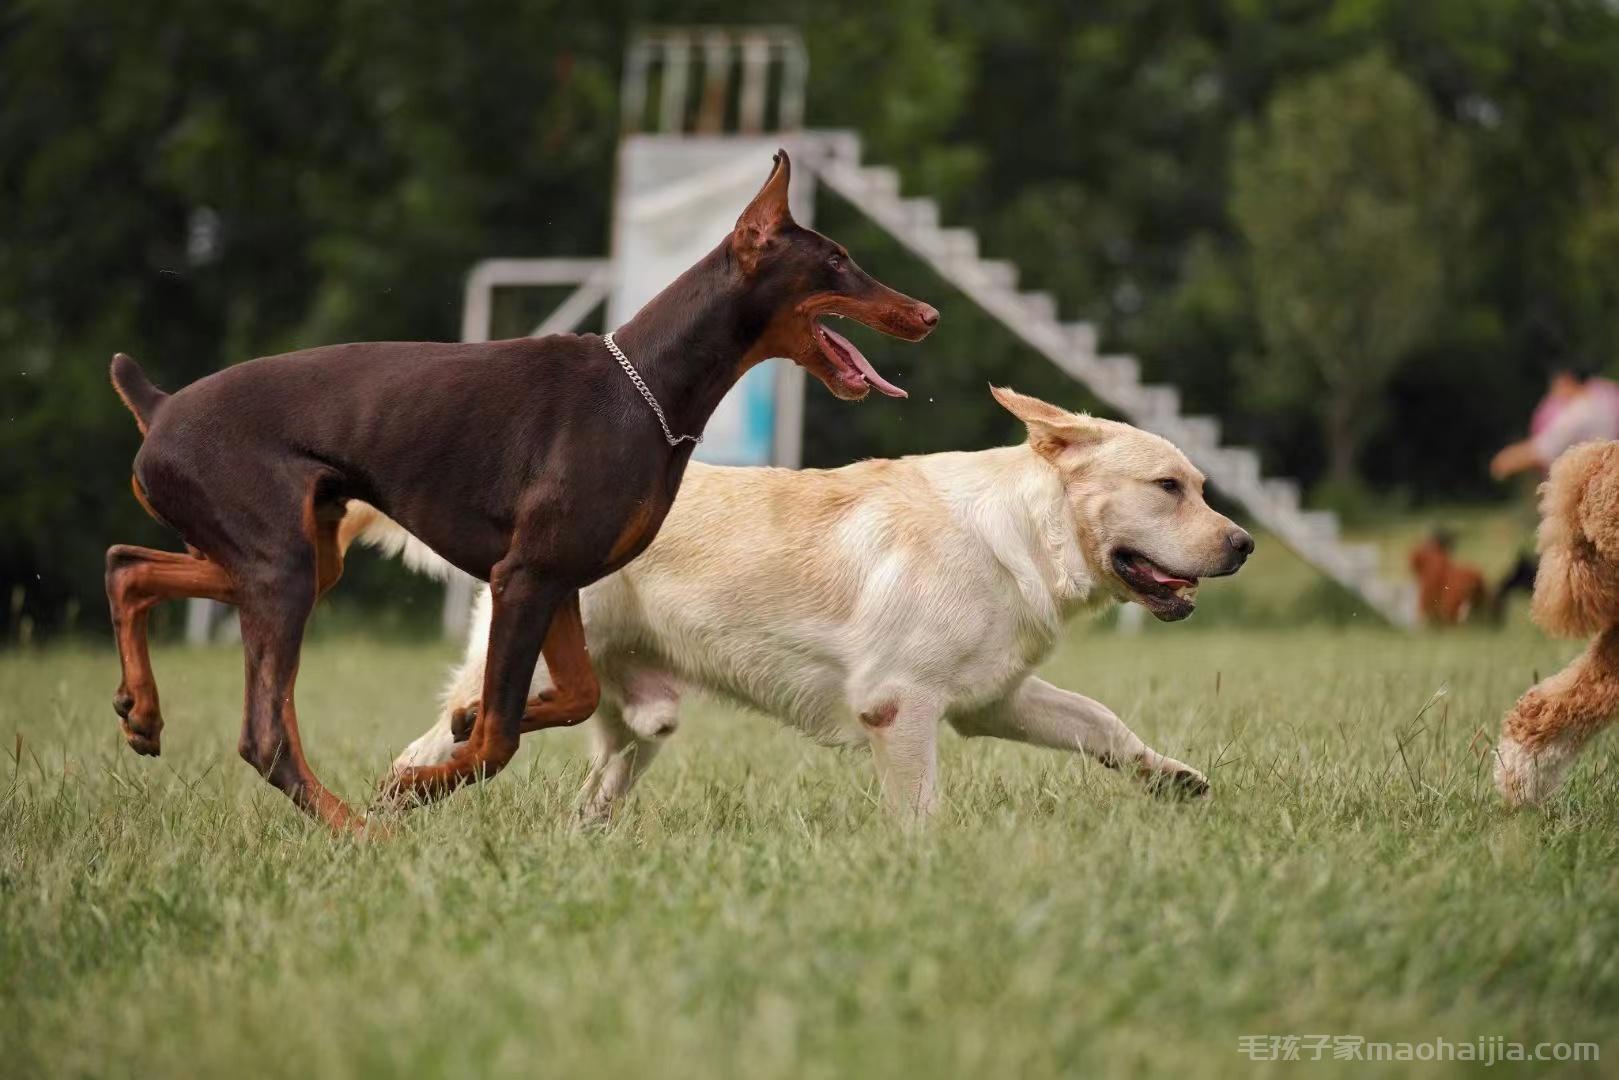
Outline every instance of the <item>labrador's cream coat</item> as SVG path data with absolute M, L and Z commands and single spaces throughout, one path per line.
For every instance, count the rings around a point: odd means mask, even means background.
M 942 722 L 969 736 L 991 736 L 1088 754 L 1164 790 L 1204 794 L 1208 783 L 1197 769 L 1151 750 L 1106 706 L 1032 675 L 1072 617 L 1133 599 L 1166 620 L 1189 614 L 1199 577 L 1235 572 L 1253 541 L 1203 500 L 1203 478 L 1173 444 L 1128 425 L 1077 414 L 998 388 L 994 396 L 1029 427 L 1028 443 L 994 450 L 869 461 L 830 471 L 714 467 L 693 463 L 658 538 L 640 558 L 582 594 L 586 632 L 603 691 L 594 726 L 594 758 L 580 807 L 585 819 L 607 818 L 678 726 L 680 696 L 689 689 L 720 694 L 769 713 L 824 742 L 870 746 L 886 802 L 904 818 L 927 816 L 937 804 L 936 740 Z M 402 752 L 395 767 L 443 762 L 453 748 L 457 714 L 477 707 L 491 608 L 486 588 L 477 601 L 466 658 L 452 676 L 439 722 Z M 428 572 L 444 565 L 374 508 L 352 503 L 344 536 L 398 550 Z M 533 683 L 536 694 L 550 685 L 542 662 Z

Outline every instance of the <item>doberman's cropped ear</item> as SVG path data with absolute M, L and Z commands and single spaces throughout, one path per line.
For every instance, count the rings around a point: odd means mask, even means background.
M 991 386 L 991 392 L 997 402 L 1025 424 L 1028 430 L 1030 446 L 1040 455 L 1056 465 L 1071 464 L 1080 452 L 1101 442 L 1107 437 L 1107 422 L 1065 410 L 1033 397 L 1021 394 L 1008 388 Z
M 758 259 L 772 237 L 792 220 L 788 200 L 791 165 L 787 152 L 783 148 L 775 154 L 773 170 L 763 186 L 739 217 L 732 236 L 732 247 L 745 272 L 751 273 L 757 264 Z

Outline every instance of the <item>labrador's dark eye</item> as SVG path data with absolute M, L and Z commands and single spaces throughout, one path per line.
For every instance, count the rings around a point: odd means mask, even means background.
M 1174 495 L 1180 494 L 1181 490 L 1181 485 L 1179 481 L 1173 478 L 1162 478 L 1155 481 L 1155 483 L 1159 488 L 1168 493 Z

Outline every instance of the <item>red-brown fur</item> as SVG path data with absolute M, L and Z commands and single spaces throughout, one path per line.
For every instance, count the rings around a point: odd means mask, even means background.
M 1461 624 L 1487 606 L 1488 591 L 1483 573 L 1476 566 L 1452 560 L 1447 542 L 1441 536 L 1431 536 L 1411 549 L 1408 562 L 1418 584 L 1419 612 L 1429 624 L 1445 626 Z

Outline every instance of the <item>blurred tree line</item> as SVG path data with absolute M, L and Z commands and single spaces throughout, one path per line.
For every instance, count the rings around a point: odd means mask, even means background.
M 1486 453 L 1520 430 L 1551 366 L 1573 360 L 1613 367 L 1619 338 L 1619 9 L 1604 0 L 1022 0 L 782 1 L 770 18 L 802 26 L 811 54 L 810 125 L 859 129 L 871 160 L 900 166 L 907 192 L 940 198 L 949 221 L 979 228 L 988 253 L 1020 263 L 1026 285 L 1054 290 L 1067 317 L 1098 320 L 1108 350 L 1137 352 L 1151 377 L 1179 383 L 1190 409 L 1220 415 L 1231 437 L 1261 446 L 1272 470 L 1305 477 L 1323 497 L 1457 498 L 1487 495 Z M 105 381 L 106 359 L 121 348 L 171 389 L 248 356 L 339 340 L 455 337 L 464 271 L 486 255 L 595 254 L 606 244 L 622 45 L 635 24 L 757 21 L 751 3 L 473 0 L 438 5 L 367 0 L 16 0 L 0 9 L 0 575 L 0 640 L 25 619 L 43 628 L 102 625 L 101 553 L 110 541 L 172 543 L 129 498 L 127 469 L 139 437 Z M 982 390 L 992 378 L 1083 405 L 1084 395 L 828 198 L 818 219 L 877 273 L 934 300 L 947 314 L 944 330 L 920 350 L 860 339 L 913 393 L 907 407 L 840 408 L 812 390 L 806 451 L 811 463 L 986 444 L 1015 434 Z

